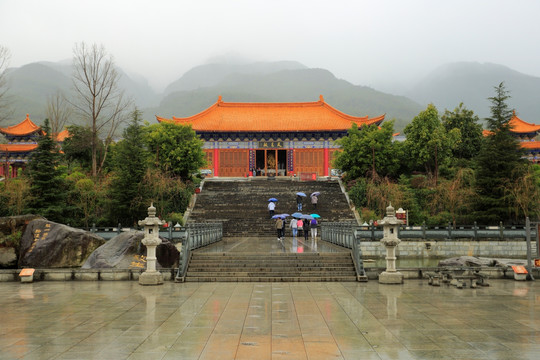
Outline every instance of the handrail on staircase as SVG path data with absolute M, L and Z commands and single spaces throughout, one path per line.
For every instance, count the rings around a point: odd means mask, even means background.
M 223 227 L 222 223 L 191 223 L 186 226 L 185 237 L 182 242 L 179 260 L 179 265 L 175 281 L 178 282 L 182 282 L 185 280 L 185 276 L 190 258 L 192 250 L 209 245 L 221 240 L 223 237 Z
M 360 246 L 361 238 L 358 233 L 359 227 L 351 223 L 329 222 L 321 223 L 321 239 L 328 242 L 350 249 L 354 264 L 358 281 L 368 281 L 368 279 L 363 264 L 362 251 Z

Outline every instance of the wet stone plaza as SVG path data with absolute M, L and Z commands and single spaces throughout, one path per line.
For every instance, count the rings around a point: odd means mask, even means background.
M 432 287 L 427 284 L 427 280 L 406 280 L 403 285 L 384 285 L 372 280 L 366 283 L 351 282 L 297 283 L 175 283 L 168 281 L 158 286 L 141 286 L 135 281 L 46 281 L 23 284 L 15 282 L 0 283 L 0 359 L 329 359 L 540 359 L 540 282 L 505 280 L 491 280 L 489 287 L 459 289 L 453 286 Z

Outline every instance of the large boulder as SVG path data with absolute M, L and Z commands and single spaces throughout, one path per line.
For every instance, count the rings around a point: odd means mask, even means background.
M 44 218 L 38 215 L 29 214 L 25 215 L 6 217 L 0 217 L 0 269 L 13 268 L 17 268 L 18 260 L 20 251 L 20 240 L 29 222 L 35 219 L 42 219 Z
M 91 255 L 83 265 L 83 269 L 115 268 L 122 269 L 135 268 L 146 269 L 146 246 L 141 242 L 144 237 L 144 231 L 131 231 L 122 233 L 116 236 L 100 247 L 95 251 Z M 177 267 L 179 257 L 179 252 L 174 245 L 166 239 L 161 238 L 162 242 L 156 249 L 156 256 L 157 260 L 156 265 L 157 269 Z
M 21 244 L 19 260 L 19 267 L 50 268 L 65 268 L 80 267 L 93 251 L 105 243 L 104 239 L 87 231 L 82 230 L 45 220 L 38 219 L 30 222 L 27 226 L 21 240 Z

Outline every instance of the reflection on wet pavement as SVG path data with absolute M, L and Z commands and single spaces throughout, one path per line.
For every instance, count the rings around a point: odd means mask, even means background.
M 282 241 L 278 241 L 276 237 L 267 237 L 263 238 L 257 237 L 248 237 L 244 238 L 224 238 L 223 240 L 204 248 L 194 250 L 198 252 L 216 252 L 239 253 L 265 253 L 278 252 L 299 253 L 348 252 L 349 250 L 323 241 L 319 238 L 306 240 L 302 237 L 285 237 Z
M 160 286 L 140 286 L 137 282 L 103 281 L 38 282 L 27 284 L 12 282 L 0 284 L 2 290 L 0 322 L 0 359 L 310 359 L 537 359 L 540 352 L 540 283 L 508 280 L 492 280 L 489 287 L 461 289 L 451 286 L 434 287 L 421 280 L 408 280 L 402 285 L 382 285 L 373 280 L 367 283 L 166 283 Z M 295 245 L 291 242 L 283 245 L 289 251 Z

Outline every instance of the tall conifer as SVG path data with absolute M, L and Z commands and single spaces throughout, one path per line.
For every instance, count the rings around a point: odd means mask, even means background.
M 28 166 L 28 177 L 31 183 L 31 195 L 32 199 L 29 204 L 29 212 L 41 215 L 51 221 L 62 222 L 63 220 L 62 214 L 65 208 L 66 192 L 63 171 L 60 166 L 60 154 L 56 143 L 53 139 L 48 120 L 46 118 L 43 128 L 44 133 L 38 140 L 38 147 L 33 153 Z
M 496 96 L 488 98 L 491 102 L 491 117 L 486 119 L 490 134 L 484 138 L 480 151 L 476 159 L 476 184 L 478 199 L 476 217 L 479 221 L 489 224 L 496 224 L 500 221 L 505 222 L 509 220 L 511 207 L 514 199 L 504 190 L 506 185 L 513 182 L 523 174 L 525 162 L 522 158 L 523 153 L 518 140 L 511 132 L 510 121 L 512 117 L 512 111 L 506 102 L 510 97 L 503 83 L 495 88 Z
M 143 219 L 146 215 L 146 209 L 149 204 L 143 203 L 145 193 L 142 188 L 143 180 L 148 167 L 148 153 L 144 146 L 144 133 L 139 123 L 141 113 L 136 109 L 132 114 L 132 120 L 130 124 L 123 132 L 123 140 L 116 145 L 114 151 L 114 177 L 111 184 L 111 217 L 122 224 L 131 225 L 139 219 Z

